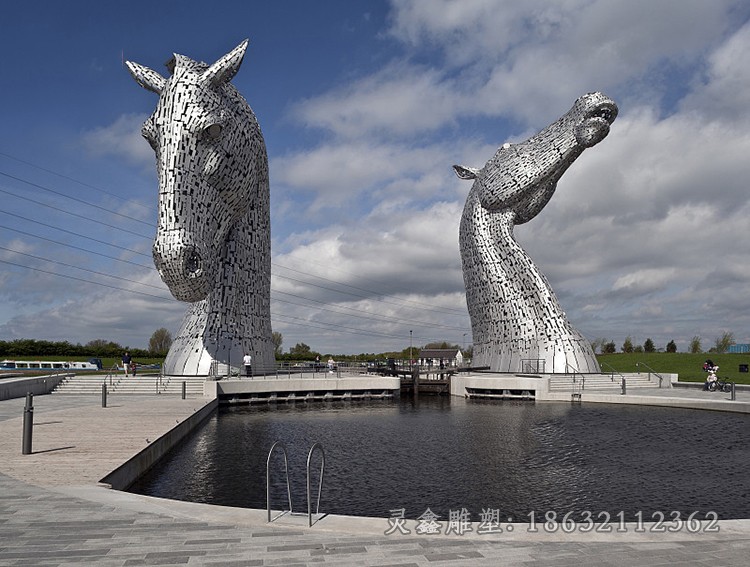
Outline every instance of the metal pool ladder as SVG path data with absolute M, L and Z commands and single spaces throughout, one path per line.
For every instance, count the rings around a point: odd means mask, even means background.
M 268 454 L 266 471 L 267 503 L 267 520 L 269 523 L 277 519 L 288 512 L 291 515 L 295 515 L 292 508 L 292 502 L 288 469 L 288 462 L 286 448 L 280 441 L 276 441 L 272 446 Z M 283 510 L 275 517 L 271 519 L 270 494 L 270 463 L 272 455 L 278 445 L 284 456 L 284 461 L 289 510 Z M 325 453 L 321 444 L 316 442 L 312 446 L 308 454 L 306 469 L 307 513 L 308 519 L 308 526 L 312 527 L 313 523 L 312 519 L 311 494 L 311 478 L 310 474 L 311 460 L 314 452 L 317 448 L 321 454 L 321 461 L 319 482 L 315 516 L 319 517 L 319 507 L 322 490 L 325 462 Z M 316 522 L 321 519 L 317 517 Z

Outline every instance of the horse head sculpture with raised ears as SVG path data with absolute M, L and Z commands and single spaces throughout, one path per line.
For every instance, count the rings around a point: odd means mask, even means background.
M 165 362 L 165 375 L 208 375 L 213 362 L 239 366 L 244 353 L 253 355 L 255 369 L 274 366 L 270 321 L 270 203 L 267 153 L 258 122 L 249 105 L 230 82 L 239 69 L 248 44 L 247 40 L 210 65 L 176 54 L 167 64 L 171 76 L 166 77 L 147 67 L 127 61 L 131 75 L 143 88 L 160 95 L 156 110 L 144 123 L 142 133 L 156 153 L 159 184 L 159 219 L 152 252 L 156 267 L 175 298 L 193 304 L 186 315 Z
M 546 278 L 514 239 L 513 226 L 532 220 L 552 198 L 560 178 L 585 149 L 597 144 L 607 136 L 618 111 L 616 104 L 602 93 L 590 93 L 579 98 L 569 112 L 534 136 L 519 144 L 504 144 L 481 169 L 453 166 L 460 179 L 474 179 L 462 216 L 459 234 L 468 309 L 471 318 L 474 347 L 473 364 L 501 372 L 598 373 L 600 368 L 589 342 L 570 324 Z

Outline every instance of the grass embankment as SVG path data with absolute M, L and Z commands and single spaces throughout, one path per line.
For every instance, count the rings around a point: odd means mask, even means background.
M 717 376 L 726 377 L 739 384 L 750 384 L 750 373 L 739 373 L 739 364 L 750 364 L 750 354 L 716 354 L 702 353 L 698 354 L 680 353 L 637 353 L 627 354 L 618 354 L 596 355 L 603 372 L 617 371 L 625 373 L 648 372 L 650 366 L 655 372 L 674 373 L 679 374 L 679 381 L 705 381 L 706 373 L 702 371 L 702 366 L 706 359 L 710 359 L 720 367 Z

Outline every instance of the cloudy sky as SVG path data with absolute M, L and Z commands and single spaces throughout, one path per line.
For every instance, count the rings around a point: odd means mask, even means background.
M 248 37 L 251 43 L 234 83 L 257 114 L 267 143 L 271 169 L 272 229 L 272 324 L 284 336 L 284 350 L 301 341 L 324 353 L 384 352 L 414 346 L 437 340 L 471 344 L 458 245 L 458 223 L 470 184 L 453 176 L 452 163 L 481 167 L 504 141 L 521 141 L 564 114 L 581 94 L 599 90 L 616 100 L 621 111 L 606 140 L 584 153 L 563 177 L 551 202 L 536 219 L 516 229 L 516 238 L 545 273 L 572 323 L 591 340 L 604 337 L 621 344 L 628 334 L 636 345 L 651 337 L 659 348 L 674 339 L 682 351 L 697 334 L 707 349 L 724 330 L 733 332 L 737 342 L 750 342 L 750 64 L 750 2 L 733 0 L 393 0 L 267 0 L 220 2 L 131 0 L 127 2 L 29 0 L 3 4 L 0 168 L 0 339 L 29 338 L 82 342 L 102 338 L 141 348 L 161 325 L 175 332 L 187 306 L 172 299 L 153 267 L 150 250 L 155 230 L 157 184 L 153 152 L 140 135 L 141 122 L 155 109 L 156 96 L 135 84 L 122 62 L 132 60 L 162 72 L 173 51 L 210 63 Z

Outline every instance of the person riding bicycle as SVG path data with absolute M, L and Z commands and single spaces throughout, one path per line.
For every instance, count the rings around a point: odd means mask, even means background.
M 720 366 L 714 364 L 709 358 L 704 364 L 704 371 L 709 372 L 705 382 L 703 389 L 706 390 L 710 390 L 713 382 L 714 384 L 717 380 L 716 372 L 717 372 Z

